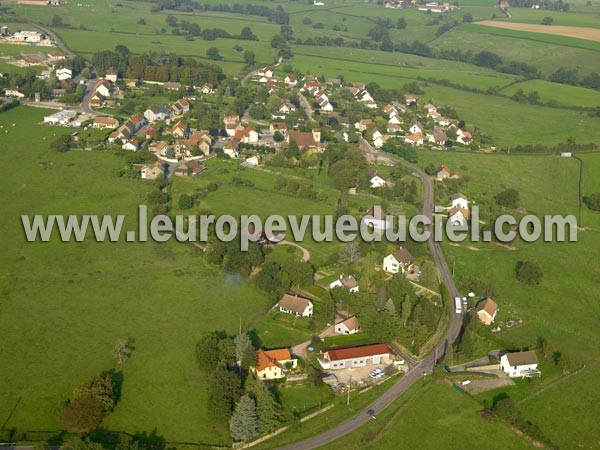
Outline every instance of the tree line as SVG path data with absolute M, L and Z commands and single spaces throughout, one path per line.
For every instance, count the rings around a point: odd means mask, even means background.
M 208 412 L 219 422 L 229 424 L 232 439 L 237 442 L 247 442 L 258 435 L 272 431 L 278 427 L 283 419 L 283 414 L 280 406 L 267 386 L 254 378 L 250 371 L 256 364 L 256 350 L 248 333 L 241 333 L 232 338 L 222 333 L 214 332 L 203 335 L 196 345 L 196 356 L 200 369 L 209 380 L 209 391 Z
M 125 46 L 117 46 L 114 51 L 103 51 L 92 54 L 92 63 L 98 70 L 100 74 L 105 73 L 110 68 L 118 69 L 120 76 L 127 78 L 166 82 L 180 82 L 186 85 L 219 84 L 225 77 L 221 67 L 215 64 L 199 62 L 193 58 L 179 56 L 173 53 L 152 52 L 135 55 L 131 54 Z

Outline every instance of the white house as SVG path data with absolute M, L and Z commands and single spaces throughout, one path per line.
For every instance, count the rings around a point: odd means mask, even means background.
M 373 133 L 373 145 L 377 148 L 381 148 L 385 142 L 385 139 L 382 133 L 377 130 Z
M 541 374 L 538 368 L 538 359 L 535 351 L 528 351 L 524 352 L 505 353 L 500 360 L 500 365 L 503 371 L 510 377 L 516 377 L 529 378 L 533 376 L 540 376 Z
M 201 93 L 209 95 L 217 93 L 216 92 L 216 90 L 212 85 L 208 84 L 204 84 L 200 89 L 200 91 Z
M 273 71 L 272 67 L 268 66 L 267 66 L 260 69 L 258 69 L 257 74 L 260 77 L 272 78 L 273 76 Z
M 411 134 L 415 134 L 419 133 L 419 134 L 423 133 L 424 129 L 423 125 L 419 122 L 414 122 L 416 123 L 413 123 L 409 129 L 409 130 Z
M 389 221 L 383 209 L 379 206 L 372 206 L 367 212 L 367 213 L 361 220 L 366 226 L 372 228 L 376 232 L 383 233 L 388 225 Z
M 386 180 L 377 174 L 375 174 L 370 180 L 369 179 L 371 188 L 376 188 L 385 187 L 387 183 Z
M 450 119 L 446 118 L 448 117 L 441 116 L 437 116 L 439 117 L 434 117 L 434 122 L 435 122 L 439 125 L 445 127 L 449 126 L 451 123 Z
M 438 171 L 436 175 L 436 180 L 438 181 L 442 181 L 450 177 L 451 176 L 451 172 L 449 168 L 447 166 L 443 165 L 442 165 Z
M 414 262 L 414 258 L 410 252 L 404 247 L 401 247 L 394 252 L 386 256 L 383 261 L 383 270 L 388 273 L 395 274 L 400 272 L 403 273 L 407 270 L 411 270 L 410 269 Z
M 68 80 L 72 78 L 72 70 L 69 68 L 64 67 L 56 70 L 56 76 L 60 81 L 64 80 Z
M 256 167 L 259 166 L 260 158 L 259 160 L 259 155 L 256 155 L 249 157 L 244 161 L 245 165 L 252 167 Z
M 5 96 L 9 97 L 20 98 L 24 98 L 25 96 L 24 94 L 17 89 L 5 89 Z
M 105 79 L 113 83 L 116 83 L 118 79 L 118 72 L 112 67 L 107 70 L 105 75 Z
M 471 133 L 467 131 L 464 131 L 459 128 L 457 131 L 457 136 L 456 141 L 461 144 L 464 145 L 468 145 L 471 143 L 472 137 Z
M 404 137 L 405 142 L 414 146 L 418 146 L 423 145 L 424 141 L 424 136 L 419 133 L 413 133 Z
M 425 109 L 427 110 L 427 113 L 437 112 L 437 107 L 431 103 L 429 103 L 425 105 Z
M 464 209 L 468 209 L 468 205 L 469 201 L 468 201 L 467 197 L 460 193 L 456 193 L 451 196 L 451 208 L 460 207 Z
M 96 87 L 95 92 L 98 93 L 104 97 L 109 97 L 111 92 L 111 88 L 112 86 L 110 81 L 106 80 L 102 80 Z
M 455 226 L 466 226 L 469 218 L 469 210 L 461 207 L 457 206 L 450 210 L 448 215 L 448 219 L 451 224 Z
M 354 293 L 359 292 L 359 285 L 356 279 L 351 275 L 346 276 L 340 275 L 339 279 L 336 280 L 331 283 L 328 288 L 333 289 L 337 287 L 341 287 L 346 288 L 349 292 Z
M 287 85 L 293 87 L 297 85 L 297 80 L 294 75 L 290 75 L 292 74 L 285 76 L 284 83 Z
M 251 368 L 251 371 L 258 380 L 270 380 L 284 378 L 286 375 L 288 368 L 293 369 L 297 368 L 297 360 L 287 348 L 284 349 L 266 350 L 259 349 L 256 354 L 257 356 L 257 362 L 256 367 Z
M 242 143 L 249 144 L 254 144 L 258 142 L 259 136 L 258 132 L 251 127 L 246 127 L 237 131 L 234 137 L 234 139 Z
M 320 107 L 321 110 L 327 112 L 332 112 L 334 109 L 332 105 L 329 101 L 328 99 L 324 99 L 319 103 Z
M 155 180 L 164 176 L 164 168 L 160 165 L 154 164 L 156 165 L 148 165 L 144 166 L 141 170 L 141 178 L 144 179 Z
M 139 148 L 139 143 L 135 140 L 128 140 L 122 145 L 122 149 L 127 150 L 133 151 L 137 151 Z
M 163 121 L 171 115 L 171 108 L 165 105 L 153 105 L 144 112 L 144 116 L 148 122 Z
M 362 367 L 373 364 L 389 364 L 394 360 L 395 354 L 391 348 L 386 344 L 374 344 L 356 347 L 329 349 L 322 349 L 318 359 L 319 363 L 324 370 L 336 370 L 355 367 Z
M 298 317 L 312 317 L 313 313 L 313 304 L 310 300 L 294 295 L 284 294 L 281 298 L 278 304 L 280 312 L 294 315 Z
M 402 122 L 401 118 L 397 115 L 391 115 L 388 121 L 388 124 L 394 124 L 398 125 L 402 123 Z
M 351 335 L 360 332 L 361 327 L 359 322 L 355 315 L 343 321 L 336 324 L 334 329 L 336 334 L 347 335 Z

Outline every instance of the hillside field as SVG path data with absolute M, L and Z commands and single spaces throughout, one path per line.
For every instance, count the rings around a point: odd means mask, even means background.
M 9 364 L 0 365 L 0 420 L 7 429 L 52 431 L 61 429 L 58 410 L 79 384 L 100 371 L 114 369 L 122 371 L 124 379 L 122 399 L 104 424 L 112 430 L 134 432 L 155 429 L 168 440 L 220 444 L 229 442 L 228 431 L 214 423 L 207 408 L 207 388 L 195 359 L 194 346 L 200 335 L 209 331 L 236 332 L 240 322 L 247 324 L 268 309 L 270 304 L 262 292 L 242 281 L 225 275 L 221 270 L 205 266 L 197 249 L 177 243 L 97 243 L 87 240 L 82 243 L 25 243 L 19 218 L 20 214 L 72 213 L 127 214 L 130 227 L 136 220 L 136 210 L 150 188 L 144 181 L 121 178 L 116 175 L 124 160 L 111 154 L 75 151 L 59 154 L 49 149 L 48 142 L 65 129 L 34 125 L 47 111 L 21 107 L 0 115 L 0 130 L 6 171 L 0 182 L 5 199 L 0 228 L 3 238 L 0 243 L 0 326 L 3 331 L 0 358 Z M 117 341 L 129 337 L 135 339 L 135 350 L 130 361 L 124 366 L 116 366 L 110 352 Z
M 590 368 L 560 383 L 560 387 L 548 389 L 527 400 L 525 410 L 533 412 L 529 418 L 556 442 L 574 442 L 586 446 L 598 440 L 597 433 L 592 433 L 594 417 L 600 412 L 594 398 L 598 396 L 597 346 L 600 341 L 595 319 L 600 314 L 600 310 L 596 297 L 596 281 L 600 275 L 600 268 L 587 262 L 595 259 L 600 249 L 598 231 L 600 224 L 600 214 L 585 208 L 583 217 L 585 230 L 578 233 L 578 243 L 513 243 L 514 250 L 486 243 L 471 244 L 479 250 L 475 251 L 465 245 L 453 246 L 445 244 L 443 248 L 450 264 L 455 264 L 457 277 L 468 275 L 485 281 L 495 287 L 500 308 L 498 321 L 510 317 L 523 319 L 523 324 L 500 333 L 498 337 L 519 346 L 534 345 L 538 336 L 543 336 L 562 352 L 571 355 L 578 365 L 584 364 Z M 491 198 L 503 189 L 510 187 L 520 192 L 520 207 L 540 217 L 545 214 L 577 215 L 577 188 L 579 168 L 576 160 L 549 156 L 529 156 L 473 155 L 462 153 L 421 152 L 419 164 L 444 164 L 470 178 L 462 192 L 471 199 Z M 537 261 L 545 274 L 540 286 L 528 286 L 516 281 L 514 273 L 518 261 Z M 584 196 L 600 190 L 600 186 L 592 175 L 600 163 L 600 154 L 585 155 Z M 583 384 L 592 391 L 585 395 L 577 394 L 560 396 L 557 392 L 574 391 Z M 560 408 L 562 420 L 568 422 L 568 426 L 557 427 L 554 408 Z M 572 262 L 566 267 L 563 263 L 564 259 Z M 511 387 L 502 391 L 511 395 Z M 588 411 L 585 415 L 578 414 L 582 410 Z

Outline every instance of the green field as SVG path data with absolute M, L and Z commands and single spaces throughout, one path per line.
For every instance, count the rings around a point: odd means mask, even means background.
M 545 103 L 552 101 L 560 105 L 572 107 L 598 107 L 600 104 L 600 91 L 549 82 L 541 80 L 531 80 L 511 85 L 501 91 L 502 94 L 513 95 L 518 89 L 522 89 L 526 94 L 532 91 L 537 91 L 540 95 L 540 100 Z
M 501 333 L 498 337 L 519 346 L 534 345 L 538 336 L 544 336 L 563 352 L 571 355 L 578 365 L 585 364 L 591 367 L 574 377 L 560 382 L 558 387 L 546 390 L 527 401 L 527 410 L 532 412 L 530 419 L 542 428 L 543 432 L 558 442 L 567 442 L 574 436 L 580 436 L 580 443 L 587 445 L 597 440 L 597 434 L 590 432 L 595 415 L 599 412 L 597 403 L 593 400 L 598 394 L 598 372 L 595 368 L 599 338 L 595 319 L 600 313 L 600 308 L 596 299 L 596 281 L 600 274 L 598 265 L 587 263 L 596 259 L 600 249 L 597 231 L 600 224 L 600 214 L 586 209 L 583 216 L 585 231 L 579 232 L 577 243 L 515 243 L 516 250 L 510 250 L 491 244 L 474 244 L 478 251 L 474 251 L 464 246 L 443 245 L 450 264 L 455 264 L 456 276 L 470 275 L 491 284 L 498 293 L 496 299 L 500 306 L 499 320 L 514 317 L 522 318 L 523 324 Z M 553 156 L 519 156 L 479 155 L 421 152 L 420 162 L 423 166 L 430 162 L 444 164 L 470 178 L 463 191 L 471 200 L 490 198 L 504 188 L 510 187 L 519 190 L 521 208 L 540 216 L 544 214 L 577 214 L 577 180 L 579 168 L 577 161 Z M 543 269 L 544 279 L 540 286 L 533 287 L 520 284 L 513 275 L 518 261 L 537 261 Z M 600 165 L 600 154 L 584 155 L 585 166 L 584 195 L 600 191 L 600 185 L 593 175 Z M 556 427 L 555 407 L 561 410 L 561 416 L 571 425 Z M 574 394 L 578 387 L 583 385 L 594 392 Z M 564 390 L 571 391 L 573 395 L 560 395 Z M 571 261 L 572 267 L 566 267 L 562 261 Z M 584 416 L 576 412 L 582 410 L 589 411 Z
M 422 388 L 418 384 L 405 396 L 394 402 L 390 408 L 379 414 L 375 420 L 331 445 L 333 449 L 345 449 L 349 447 L 357 449 L 377 449 L 390 450 L 400 448 L 436 449 L 459 446 L 465 449 L 485 448 L 490 449 L 525 449 L 534 448 L 527 441 L 519 437 L 499 421 L 489 422 L 476 414 L 481 408 L 480 404 L 467 396 L 452 389 L 450 385 L 442 382 L 433 382 Z
M 547 77 L 560 67 L 577 68 L 581 74 L 600 71 L 600 61 L 596 50 L 573 47 L 564 42 L 555 42 L 544 39 L 549 35 L 534 33 L 527 33 L 523 35 L 516 35 L 514 31 L 476 25 L 463 25 L 444 35 L 433 44 L 435 48 L 451 50 L 464 47 L 476 52 L 484 50 L 489 50 L 499 55 L 505 62 L 514 61 L 524 62 L 537 68 Z M 559 35 L 554 38 L 561 38 Z
M 124 160 L 109 153 L 73 151 L 61 154 L 49 150 L 48 142 L 66 129 L 34 126 L 47 111 L 21 107 L 0 115 L 5 173 L 0 182 L 5 201 L 0 227 L 3 238 L 0 242 L 0 326 L 2 330 L 0 377 L 0 420 L 7 429 L 59 431 L 59 410 L 74 388 L 96 373 L 113 368 L 123 371 L 123 397 L 103 425 L 117 431 L 150 431 L 155 428 L 170 441 L 224 444 L 229 441 L 228 431 L 213 421 L 206 405 L 207 395 L 206 382 L 195 364 L 194 347 L 200 335 L 208 331 L 221 330 L 233 333 L 238 329 L 240 318 L 245 325 L 269 308 L 270 303 L 261 292 L 244 282 L 205 265 L 197 249 L 177 243 L 61 243 L 56 240 L 44 244 L 25 242 L 19 219 L 20 214 L 73 213 L 126 214 L 130 225 L 134 223 L 137 207 L 151 186 L 140 180 L 119 178 L 117 174 Z M 121 368 L 115 365 L 111 352 L 117 340 L 135 338 L 135 350 L 130 361 Z
M 433 99 L 437 105 L 450 105 L 454 107 L 461 118 L 469 124 L 477 127 L 494 137 L 494 141 L 497 147 L 505 147 L 526 144 L 543 144 L 552 145 L 553 143 L 566 142 L 569 137 L 573 137 L 579 142 L 596 142 L 600 136 L 599 118 L 589 117 L 588 113 L 519 103 L 511 99 L 495 96 L 472 93 L 442 86 L 430 85 L 424 89 L 426 94 L 422 98 Z
M 503 17 L 499 20 L 505 21 L 536 24 L 540 24 L 544 17 L 549 16 L 553 18 L 553 25 L 566 26 L 596 28 L 600 28 L 599 11 L 597 5 L 595 8 L 591 6 L 582 11 L 574 11 L 564 12 L 539 9 L 538 10 L 525 8 L 511 8 L 510 11 L 512 18 Z
M 328 77 L 337 76 L 342 73 L 348 81 L 376 82 L 385 87 L 401 89 L 404 84 L 419 77 L 428 78 L 445 79 L 457 84 L 465 85 L 484 90 L 492 86 L 504 86 L 516 80 L 515 76 L 508 74 L 502 74 L 491 70 L 460 62 L 439 60 L 400 53 L 393 53 L 356 49 L 349 49 L 341 53 L 337 48 L 323 47 L 293 46 L 295 56 L 291 61 L 294 67 L 317 74 L 324 74 Z

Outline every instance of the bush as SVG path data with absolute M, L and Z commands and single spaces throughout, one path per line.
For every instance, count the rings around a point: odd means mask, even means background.
M 180 209 L 185 210 L 192 208 L 193 204 L 194 204 L 193 199 L 190 195 L 183 193 L 179 198 L 178 205 Z
M 587 204 L 589 208 L 596 211 L 600 211 L 600 193 L 592 193 L 587 200 Z
M 538 263 L 526 261 L 527 262 L 521 262 L 517 264 L 516 275 L 517 280 L 525 284 L 532 285 L 538 285 L 541 283 L 543 276 L 543 272 L 541 268 Z
M 519 200 L 519 193 L 514 189 L 506 189 L 506 190 L 496 195 L 495 198 L 498 205 L 514 209 L 518 208 Z
M 89 432 L 98 426 L 109 412 L 113 410 L 116 402 L 115 388 L 111 374 L 105 373 L 96 376 L 75 390 L 71 399 L 65 406 L 61 412 L 61 420 L 68 430 L 74 432 Z
M 57 152 L 65 152 L 69 150 L 70 148 L 70 139 L 71 141 L 70 135 L 64 135 L 59 137 L 54 141 L 50 144 L 51 148 Z

